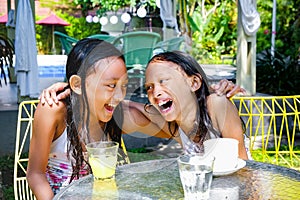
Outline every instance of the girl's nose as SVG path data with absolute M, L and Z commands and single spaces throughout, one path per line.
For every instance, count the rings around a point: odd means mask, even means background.
M 153 91 L 153 96 L 156 98 L 160 97 L 162 95 L 162 91 L 160 87 L 161 86 L 154 86 Z

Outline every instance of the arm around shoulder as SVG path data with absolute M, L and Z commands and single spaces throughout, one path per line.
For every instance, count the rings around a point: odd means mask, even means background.
M 129 133 L 137 131 L 152 136 L 163 138 L 169 138 L 171 134 L 168 134 L 167 124 L 166 122 L 159 113 L 152 113 L 146 112 L 144 108 L 145 104 L 139 103 L 137 102 L 125 101 L 123 102 L 124 116 L 124 123 L 122 129 L 124 132 Z

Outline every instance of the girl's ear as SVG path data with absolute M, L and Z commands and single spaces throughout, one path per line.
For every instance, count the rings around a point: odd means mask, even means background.
M 70 78 L 69 83 L 70 87 L 76 94 L 80 95 L 82 94 L 81 87 L 81 78 L 77 75 L 72 75 Z
M 194 92 L 198 90 L 201 86 L 202 85 L 202 81 L 200 77 L 195 75 L 192 76 L 188 78 L 190 78 L 191 90 Z

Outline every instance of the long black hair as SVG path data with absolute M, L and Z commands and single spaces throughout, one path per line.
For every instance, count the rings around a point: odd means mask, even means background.
M 173 51 L 171 52 L 165 52 L 155 55 L 148 63 L 148 65 L 155 62 L 164 61 L 171 62 L 181 67 L 182 70 L 189 76 L 195 75 L 199 77 L 202 81 L 201 87 L 195 92 L 198 104 L 198 113 L 196 117 L 198 124 L 195 131 L 195 135 L 194 142 L 199 143 L 201 146 L 208 135 L 210 130 L 214 134 L 216 133 L 213 127 L 212 122 L 208 113 L 207 104 L 207 98 L 210 94 L 206 75 L 201 67 L 197 61 L 192 57 L 188 54 L 180 51 Z M 175 134 L 178 129 L 178 125 L 176 122 L 174 128 L 171 127 L 172 122 L 169 122 L 169 130 L 172 136 L 175 137 Z
M 66 98 L 67 112 L 67 135 L 70 142 L 68 146 L 68 155 L 71 154 L 76 163 L 72 163 L 73 169 L 73 173 L 71 178 L 71 182 L 75 177 L 79 178 L 81 167 L 86 163 L 89 167 L 89 165 L 84 156 L 82 147 L 82 143 L 86 144 L 86 143 L 90 142 L 89 131 L 89 114 L 90 108 L 89 108 L 85 84 L 86 77 L 91 70 L 94 70 L 96 61 L 110 57 L 115 57 L 120 58 L 125 62 L 124 58 L 120 51 L 116 49 L 113 45 L 102 40 L 86 38 L 77 42 L 68 56 L 66 67 L 66 74 L 68 82 L 72 75 L 77 75 L 81 77 L 82 96 L 77 94 L 71 90 L 70 97 Z M 121 129 L 123 122 L 123 111 L 120 103 L 115 109 L 112 119 L 106 123 L 104 133 L 107 137 L 108 134 L 110 139 L 121 144 L 121 135 L 122 131 Z M 80 132 L 78 129 L 80 126 Z

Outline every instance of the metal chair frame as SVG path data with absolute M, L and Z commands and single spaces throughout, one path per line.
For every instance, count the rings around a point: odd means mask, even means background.
M 234 97 L 230 100 L 237 106 L 240 117 L 244 120 L 246 128 L 246 133 L 249 137 L 250 141 L 250 152 L 255 160 L 255 155 L 262 156 L 264 162 L 268 162 L 273 164 L 282 165 L 299 170 L 300 170 L 300 150 L 294 150 L 296 138 L 300 136 L 300 95 L 296 95 L 294 96 L 263 96 L 259 97 L 255 96 L 251 97 Z M 271 159 L 270 155 L 275 156 L 275 160 Z M 287 148 L 283 150 L 283 146 Z
M 34 112 L 38 104 L 39 100 L 31 100 L 27 101 L 24 101 L 19 104 L 18 112 L 18 116 L 16 136 L 15 150 L 14 173 L 13 179 L 14 185 L 14 194 L 16 200 L 34 200 L 35 198 L 27 182 L 26 176 L 26 172 L 28 160 L 28 154 L 30 139 L 32 135 L 32 125 L 34 117 Z
M 79 40 L 75 38 L 69 36 L 65 34 L 58 31 L 54 31 L 54 34 L 59 37 L 59 39 L 61 43 L 62 47 L 65 51 L 66 55 L 68 55 L 69 54 L 71 50 Z
M 96 34 L 88 36 L 88 38 L 92 38 L 99 39 L 106 41 L 110 43 L 112 43 L 116 38 L 115 36 L 103 34 Z
M 18 115 L 16 135 L 15 149 L 14 170 L 13 178 L 14 190 L 14 195 L 16 200 L 34 200 L 36 199 L 33 194 L 28 184 L 26 177 L 26 173 L 28 161 L 28 154 L 30 142 L 32 136 L 32 132 L 34 117 L 34 113 L 39 102 L 39 100 L 28 100 L 20 103 L 18 109 Z M 119 158 L 118 165 L 126 164 L 130 163 L 130 162 L 123 139 L 121 137 L 121 146 L 124 153 L 123 157 L 119 154 Z
M 117 37 L 116 38 L 113 43 L 123 54 L 125 58 L 126 65 L 128 72 L 128 76 L 131 81 L 136 78 L 139 80 L 140 95 L 144 94 L 143 90 L 144 82 L 144 74 L 145 68 L 148 62 L 152 57 L 154 48 L 157 43 L 161 38 L 160 34 L 154 32 L 142 31 L 136 31 L 134 32 L 127 32 Z
M 168 51 L 181 50 L 182 45 L 184 42 L 185 41 L 184 36 L 179 36 L 181 37 L 176 37 L 172 38 L 162 41 L 158 42 L 155 46 L 155 49 L 161 49 L 163 51 Z

